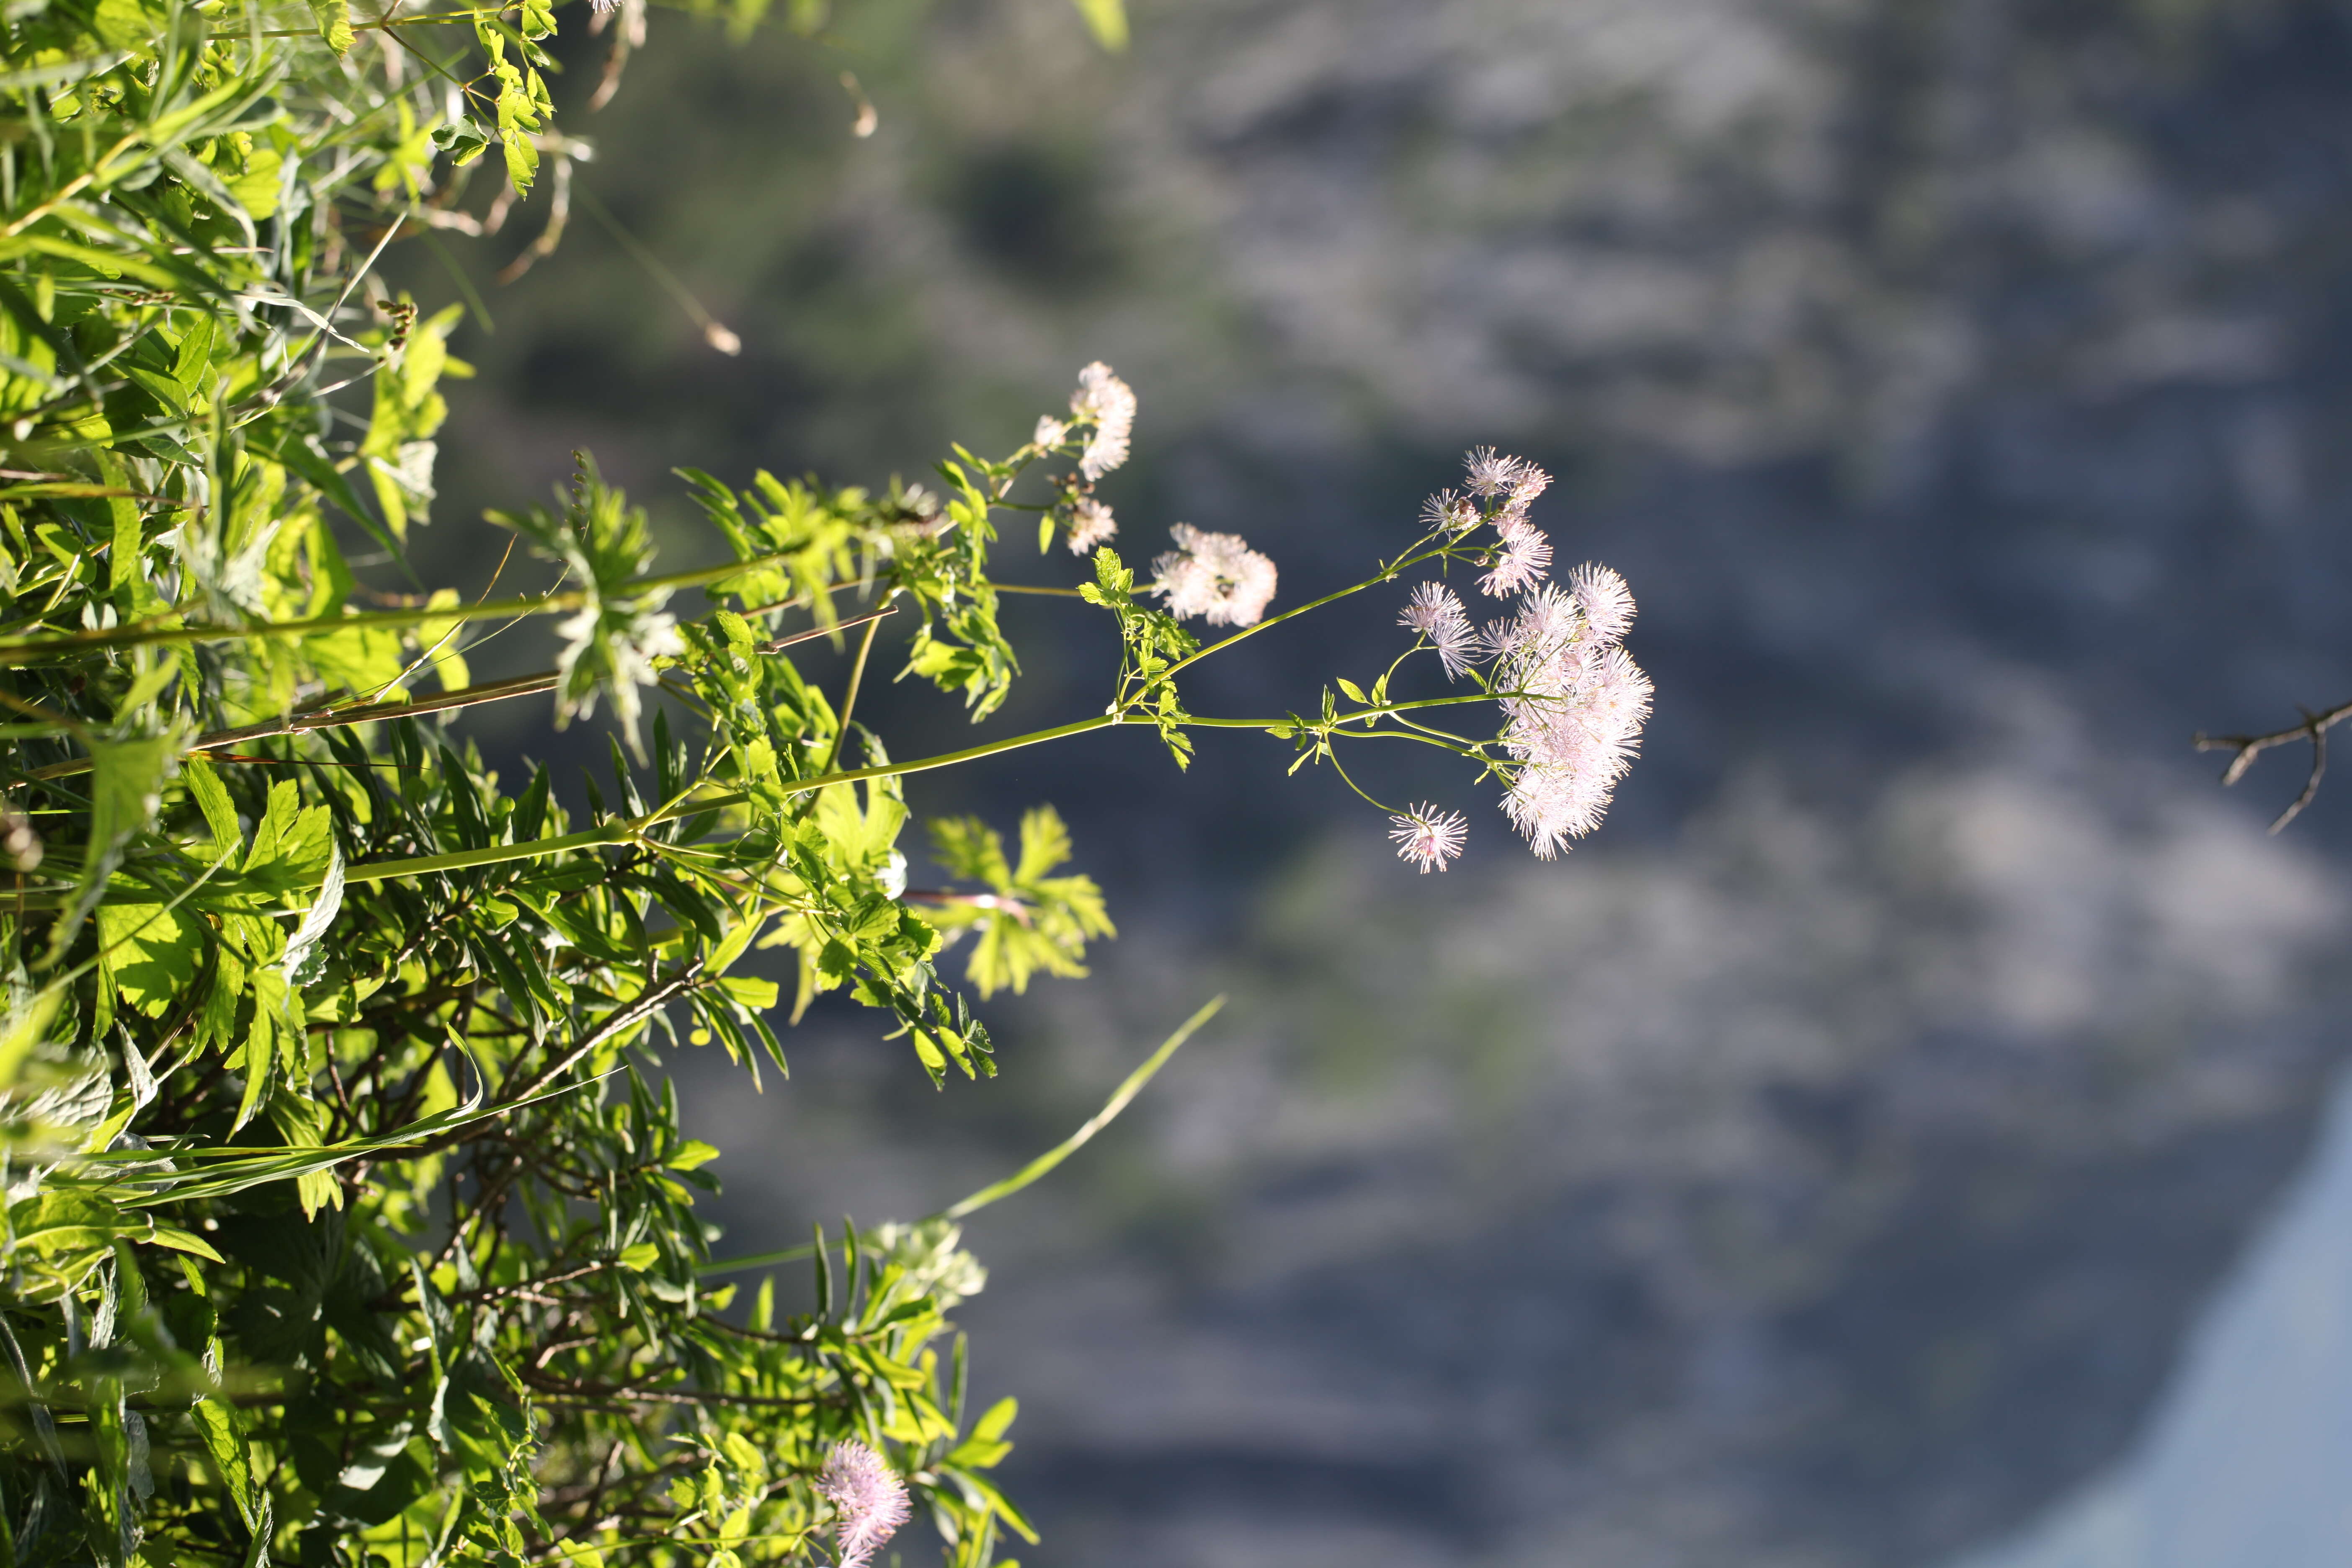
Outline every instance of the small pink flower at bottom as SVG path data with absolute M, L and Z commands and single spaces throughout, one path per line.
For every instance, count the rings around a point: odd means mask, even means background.
M 840 1441 L 828 1456 L 815 1481 L 815 1489 L 834 1505 L 840 1568 L 864 1568 L 910 1515 L 905 1484 L 871 1448 L 856 1439 Z
M 1446 812 L 1427 803 L 1391 817 L 1394 826 L 1389 837 L 1397 844 L 1399 858 L 1416 865 L 1423 875 L 1433 869 L 1445 871 L 1448 862 L 1459 855 L 1466 835 L 1466 818 L 1458 812 Z

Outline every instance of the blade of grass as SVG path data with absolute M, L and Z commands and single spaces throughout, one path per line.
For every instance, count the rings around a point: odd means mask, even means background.
M 1118 1087 L 1101 1109 L 1062 1142 L 1029 1163 L 1013 1175 L 972 1194 L 930 1217 L 957 1220 L 1024 1189 L 1052 1171 L 1116 1119 L 1192 1035 L 1215 1016 L 1228 998 L 1221 994 L 1192 1015 Z M 814 1243 L 776 1251 L 700 1264 L 698 1273 L 707 1276 L 763 1268 L 811 1258 L 818 1251 Z

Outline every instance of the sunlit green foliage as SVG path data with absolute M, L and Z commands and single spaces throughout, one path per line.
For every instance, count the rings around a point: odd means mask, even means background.
M 890 1014 L 931 1073 L 990 1071 L 988 1034 L 933 970 L 942 934 L 905 901 L 897 779 L 853 775 L 886 761 L 780 649 L 843 618 L 837 595 L 912 612 L 916 670 L 988 710 L 1014 674 L 984 574 L 990 497 L 952 472 L 949 496 L 697 481 L 736 564 L 656 579 L 641 516 L 587 468 L 562 507 L 499 519 L 562 574 L 549 594 L 464 607 L 446 590 L 396 609 L 364 609 L 341 542 L 357 529 L 394 552 L 429 514 L 453 311 L 424 319 L 369 270 L 401 233 L 476 223 L 464 202 L 483 167 L 526 193 L 549 145 L 545 5 L 357 18 L 346 5 L 39 0 L 7 9 L 0 144 L 0 580 L 8 897 L 0 902 L 6 1226 L 0 1246 L 0 1559 L 32 1563 L 726 1563 L 828 1557 L 813 1475 L 835 1440 L 861 1437 L 904 1476 L 957 1563 L 983 1563 L 1021 1515 L 988 1483 L 1013 1411 L 965 1412 L 962 1346 L 944 1315 L 982 1278 L 946 1221 L 819 1237 L 814 1310 L 785 1316 L 767 1278 L 744 1304 L 696 1205 L 717 1151 L 683 1134 L 657 1048 L 690 1036 L 774 1081 L 778 985 L 740 965 L 755 942 L 795 951 L 801 1004 L 836 986 Z M 551 689 L 559 722 L 606 704 L 629 748 L 583 820 L 565 813 L 544 770 L 507 782 L 425 714 Z M 462 628 L 522 614 L 564 615 L 562 667 L 545 677 L 470 685 Z M 1089 884 L 1065 877 L 1037 889 L 1052 952 L 1003 963 L 1074 973 L 1085 936 L 1109 933 Z M 713 607 L 681 624 L 670 600 L 700 584 Z
M 1007 860 L 1002 836 L 975 817 L 937 819 L 928 824 L 936 858 L 956 876 L 982 883 L 988 890 L 981 893 L 938 892 L 927 896 L 929 923 L 950 932 L 974 928 L 978 934 L 966 973 L 985 998 L 1004 985 L 1022 993 L 1034 973 L 1076 978 L 1087 973 L 1080 960 L 1087 940 L 1116 935 L 1097 885 L 1083 875 L 1047 876 L 1071 858 L 1068 830 L 1051 806 L 1041 806 L 1024 815 L 1017 860 Z
M 681 1130 L 667 1051 L 716 1046 L 754 1083 L 777 1084 L 786 1061 L 774 1025 L 834 992 L 874 1010 L 934 1084 L 994 1075 L 990 1032 L 941 969 L 956 939 L 979 996 L 1084 970 L 1112 922 L 1050 806 L 1025 815 L 1016 846 L 971 816 L 929 825 L 949 887 L 909 888 L 903 775 L 1117 725 L 1143 726 L 1183 765 L 1198 726 L 1269 731 L 1336 766 L 1339 741 L 1412 738 L 1510 781 L 1531 766 L 1516 740 L 1467 741 L 1432 721 L 1449 704 L 1546 700 L 1470 674 L 1471 694 L 1392 700 L 1387 673 L 1314 717 L 1195 717 L 1175 684 L 1205 648 L 1106 546 L 1083 586 L 1013 585 L 991 575 L 1003 511 L 1034 513 L 1042 545 L 1109 534 L 1091 482 L 1126 458 L 1135 398 L 1105 365 L 1087 366 L 1070 411 L 1002 460 L 955 448 L 929 488 L 685 476 L 720 563 L 662 574 L 644 516 L 583 457 L 557 505 L 490 516 L 539 591 L 464 603 L 454 591 L 365 593 L 343 548 L 368 539 L 392 565 L 430 514 L 455 310 L 426 317 L 374 276 L 386 247 L 431 228 L 477 233 L 553 164 L 557 197 L 582 149 L 549 123 L 549 5 L 356 15 L 343 0 L 16 0 L 0 26 L 0 1563 L 708 1565 L 832 1560 L 836 1506 L 812 1484 L 833 1445 L 856 1437 L 901 1477 L 957 1566 L 978 1568 L 1026 1521 L 991 1484 L 1013 1408 L 965 1409 L 964 1345 L 946 1317 L 983 1279 L 951 1222 L 1041 1176 L 1119 1110 L 1213 1006 L 1195 1016 L 1063 1147 L 925 1222 L 822 1234 L 794 1254 L 729 1260 L 696 1206 L 719 1152 Z M 886 619 L 914 678 L 991 716 L 1020 672 L 997 610 L 1005 592 L 1054 594 L 1110 614 L 1122 650 L 1100 713 L 940 755 L 895 761 L 856 710 Z M 501 779 L 446 721 L 469 706 L 551 694 L 553 723 L 614 720 L 610 770 L 572 811 L 544 767 Z M 559 616 L 555 669 L 477 682 L 469 631 Z M 1328 603 L 1423 564 L 1493 566 L 1499 542 L 1447 521 Z M 802 1268 L 813 1310 L 780 1310 L 772 1268 Z M 824 690 L 793 650 L 822 642 L 846 676 Z M 1116 0 L 1080 5 L 1107 46 L 1126 38 Z M 1272 563 L 1234 641 L 1260 631 L 1274 566 Z M 639 0 L 623 0 L 615 60 L 636 40 Z M 782 20 L 814 33 L 827 7 L 793 0 Z

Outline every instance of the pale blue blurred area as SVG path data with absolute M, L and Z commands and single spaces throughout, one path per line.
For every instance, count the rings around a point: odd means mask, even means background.
M 2352 1078 L 2336 1084 L 2318 1154 L 2227 1285 L 2215 1294 L 2182 1359 L 2175 1380 L 2130 1458 L 2009 1543 L 1957 1560 L 1950 1568 L 2336 1568 L 2352 1561 Z

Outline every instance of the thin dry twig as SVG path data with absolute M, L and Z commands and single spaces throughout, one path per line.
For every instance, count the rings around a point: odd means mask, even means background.
M 2275 835 L 2296 817 L 2315 796 L 2326 767 L 2326 731 L 2352 713 L 2352 700 L 2317 713 L 2303 708 L 2304 721 L 2296 726 L 2261 735 L 2209 736 L 2200 731 L 2192 740 L 2198 751 L 2231 751 L 2235 753 L 2221 779 L 2224 787 L 2238 784 L 2262 752 L 2299 740 L 2308 740 L 2314 752 L 2311 764 L 2304 787 L 2298 795 L 2273 821 L 2267 831 Z

